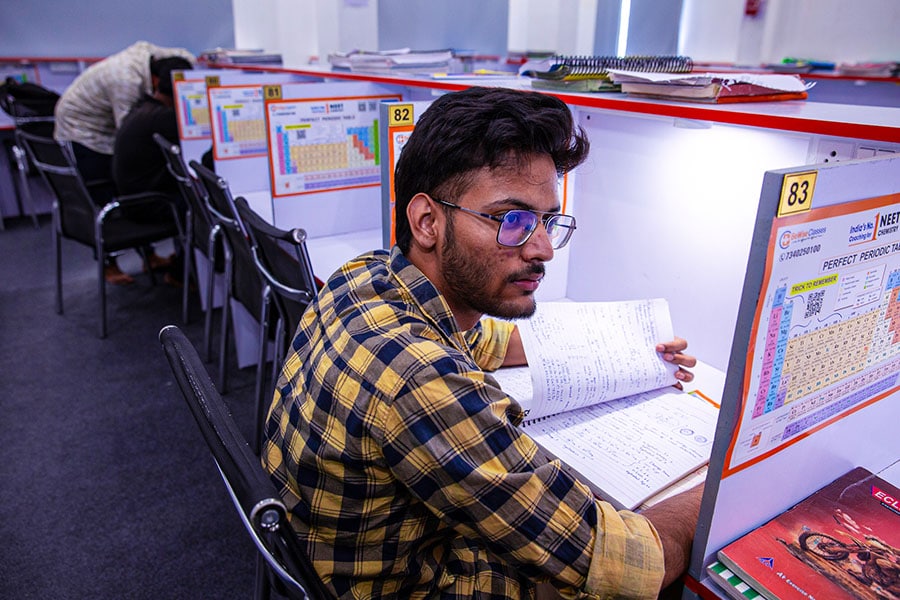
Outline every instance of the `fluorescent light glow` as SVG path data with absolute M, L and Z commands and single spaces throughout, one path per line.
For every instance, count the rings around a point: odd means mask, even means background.
M 626 55 L 629 23 L 630 18 L 631 0 L 621 0 L 619 20 L 619 25 L 617 39 L 617 55 L 621 57 Z

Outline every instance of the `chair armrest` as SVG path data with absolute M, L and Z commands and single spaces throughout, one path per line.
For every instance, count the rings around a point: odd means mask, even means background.
M 98 213 L 97 218 L 98 222 L 102 222 L 112 213 L 116 211 L 127 207 L 146 206 L 152 205 L 167 204 L 172 211 L 173 216 L 178 224 L 179 230 L 181 227 L 177 199 L 165 193 L 159 192 L 143 192 L 138 194 L 121 195 L 114 198 L 102 207 Z

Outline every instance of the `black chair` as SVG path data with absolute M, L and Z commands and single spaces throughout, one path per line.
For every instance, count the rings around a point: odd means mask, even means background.
M 15 125 L 13 143 L 8 147 L 19 177 L 14 182 L 17 201 L 20 212 L 23 216 L 28 212 L 35 228 L 40 228 L 37 209 L 32 195 L 28 177 L 36 172 L 24 146 L 19 134 L 24 133 L 52 139 L 55 121 L 52 111 L 52 106 L 48 104 L 45 110 L 41 111 L 30 110 L 20 104 L 13 95 L 7 94 L 0 98 L 0 107 L 12 117 Z M 2 229 L 2 219 L 0 219 L 0 229 Z
M 263 309 L 271 292 L 255 266 L 247 233 L 234 208 L 234 201 L 227 182 L 222 178 L 196 161 L 191 161 L 190 166 L 197 175 L 206 192 L 207 210 L 222 232 L 225 280 L 224 303 L 221 315 L 219 359 L 219 391 L 226 393 L 226 360 L 229 340 L 230 300 L 234 299 L 241 303 L 267 333 L 268 320 L 264 321 L 263 316 L 269 313 Z M 260 355 L 265 356 L 266 347 L 265 340 L 261 335 Z M 211 325 L 211 310 L 207 315 L 206 327 Z M 263 365 L 257 363 L 258 377 Z
M 154 282 L 152 270 L 142 249 L 152 243 L 171 238 L 183 246 L 183 233 L 177 206 L 173 200 L 165 195 L 153 192 L 115 197 L 101 205 L 95 201 L 91 191 L 94 186 L 83 180 L 77 168 L 71 146 L 67 143 L 23 132 L 16 132 L 30 158 L 56 197 L 53 206 L 53 241 L 55 253 L 57 303 L 57 313 L 63 314 L 61 239 L 70 239 L 93 248 L 98 267 L 98 288 L 100 299 L 100 337 L 105 338 L 107 334 L 106 295 L 106 281 L 104 275 L 104 261 L 109 254 L 132 248 L 142 254 L 147 271 Z M 166 217 L 150 221 L 134 220 L 135 211 L 157 211 Z M 99 181 L 98 186 L 110 183 Z
M 160 331 L 159 338 L 180 389 L 207 444 L 229 494 L 248 533 L 259 551 L 255 598 L 260 599 L 268 598 L 272 587 L 279 594 L 292 598 L 328 599 L 332 597 L 316 573 L 306 552 L 288 523 L 286 509 L 274 485 L 263 468 L 259 459 L 252 451 L 206 371 L 194 347 L 178 327 L 169 325 Z
M 287 349 L 303 313 L 318 291 L 318 287 L 306 245 L 306 232 L 302 229 L 282 230 L 271 225 L 251 209 L 245 198 L 239 196 L 235 201 L 236 210 L 249 235 L 255 265 L 271 290 L 271 302 L 275 307 L 277 316 L 271 381 L 273 385 L 277 380 L 279 370 Z M 257 436 L 255 449 L 259 450 L 264 418 L 266 409 L 266 394 L 270 389 L 264 385 L 265 376 L 258 371 L 256 394 L 257 404 L 255 429 Z M 263 313 L 261 322 L 268 323 L 268 314 Z M 263 303 L 263 310 L 267 311 L 270 303 Z M 263 333 L 261 337 L 261 344 L 268 337 Z
M 191 175 L 184 161 L 180 146 L 171 142 L 157 132 L 153 137 L 166 159 L 168 170 L 178 184 L 179 189 L 187 207 L 187 214 L 185 218 L 185 245 L 183 278 L 182 319 L 184 323 L 189 323 L 189 284 L 192 274 L 199 284 L 200 275 L 194 262 L 193 251 L 197 251 L 205 257 L 209 265 L 206 281 L 207 302 L 207 311 L 212 310 L 212 295 L 215 273 L 223 273 L 224 263 L 221 248 L 216 243 L 220 230 L 207 209 L 204 191 L 200 185 Z M 204 345 L 206 359 L 210 360 L 210 330 L 205 330 Z

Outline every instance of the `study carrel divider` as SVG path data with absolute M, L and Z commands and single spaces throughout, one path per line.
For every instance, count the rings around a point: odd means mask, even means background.
M 193 69 L 173 71 L 173 100 L 178 121 L 179 143 L 186 166 L 192 161 L 201 162 L 202 155 L 210 149 L 212 144 L 211 122 L 207 90 L 210 85 L 262 85 L 270 83 L 278 83 L 304 81 L 318 81 L 322 79 L 287 73 L 264 73 L 217 69 Z M 195 252 L 195 262 L 199 275 L 198 281 L 202 308 L 206 311 L 206 274 L 209 268 L 208 262 L 203 254 Z M 224 283 L 221 276 L 217 276 L 214 281 L 213 308 L 222 306 Z M 230 174 L 225 166 L 223 177 L 227 179 Z M 217 169 L 223 168 L 217 165 Z
M 895 342 L 897 296 L 900 285 L 900 228 L 892 226 L 900 209 L 900 156 L 769 171 L 765 173 L 729 364 L 721 409 L 689 572 L 688 586 L 695 594 L 719 548 L 763 523 L 857 465 L 878 474 L 900 458 L 900 437 L 896 433 L 900 402 L 900 343 Z
M 178 120 L 179 141 L 186 164 L 193 160 L 200 161 L 203 154 L 211 148 L 212 140 L 211 121 L 207 91 L 209 86 L 228 85 L 262 85 L 306 81 L 311 82 L 323 80 L 319 78 L 287 73 L 270 73 L 222 69 L 193 69 L 173 72 L 173 89 L 175 108 Z

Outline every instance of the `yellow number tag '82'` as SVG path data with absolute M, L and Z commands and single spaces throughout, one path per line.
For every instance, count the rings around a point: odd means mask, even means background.
M 388 109 L 389 117 L 388 124 L 390 127 L 397 126 L 414 125 L 414 119 L 413 104 L 391 104 Z

